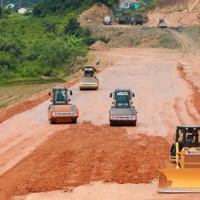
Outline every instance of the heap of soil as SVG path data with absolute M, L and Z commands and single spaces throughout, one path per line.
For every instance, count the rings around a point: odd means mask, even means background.
M 96 42 L 92 45 L 90 47 L 91 49 L 96 50 L 108 50 L 109 48 L 107 44 L 101 41 L 98 41 Z
M 164 167 L 164 160 L 168 159 L 168 153 L 169 145 L 163 137 L 143 135 L 143 134 L 138 135 L 132 139 L 129 138 L 125 129 L 121 127 L 111 127 L 107 125 L 98 127 L 90 123 L 86 123 L 82 125 L 71 125 L 67 131 L 58 132 L 53 135 L 32 153 L 3 175 L 0 178 L 1 185 L 0 186 L 0 195 L 1 199 L 8 199 L 14 195 L 20 195 L 35 192 L 44 192 L 56 190 L 67 190 L 67 188 L 75 187 L 80 185 L 87 184 L 93 181 L 115 182 L 120 184 L 127 183 L 149 183 L 157 177 L 157 170 Z
M 80 24 L 83 24 L 89 22 L 89 23 L 93 22 L 102 24 L 103 17 L 106 16 L 111 16 L 114 20 L 114 17 L 111 9 L 105 5 L 101 4 L 103 5 L 96 5 L 91 8 L 92 9 L 87 10 L 80 15 L 78 19 L 77 19 Z

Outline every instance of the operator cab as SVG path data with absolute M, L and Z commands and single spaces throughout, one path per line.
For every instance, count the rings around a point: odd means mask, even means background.
M 113 94 L 113 98 L 114 100 L 113 104 L 117 107 L 115 108 L 130 108 L 131 104 L 133 103 L 132 101 L 132 97 L 134 97 L 134 93 L 130 92 L 130 90 L 119 90 L 117 88 Z M 112 97 L 112 93 L 110 93 L 110 97 Z
M 194 147 L 200 146 L 199 137 L 199 132 L 200 130 L 196 127 L 182 127 L 177 129 L 176 140 L 178 142 L 182 145 L 179 146 L 186 147 L 191 147 L 196 146 Z
M 94 77 L 95 75 L 96 69 L 94 67 L 88 66 L 83 68 L 84 73 L 84 77 Z
M 199 135 L 200 133 L 200 126 L 177 126 L 176 133 L 174 136 L 175 143 L 173 143 L 170 150 L 170 157 L 171 159 L 175 159 L 176 155 L 176 148 L 175 144 L 177 141 L 179 144 L 179 153 L 184 147 L 188 148 L 193 147 L 200 147 Z
M 53 92 L 52 100 L 50 101 L 52 101 L 54 105 L 64 105 L 69 104 L 67 103 L 71 100 L 68 98 L 67 91 L 68 91 L 66 87 L 54 87 L 52 92 Z M 72 95 L 72 91 L 70 91 L 70 95 Z M 49 93 L 49 97 L 51 94 L 52 93 Z
M 159 23 L 165 23 L 164 19 L 162 18 L 160 18 L 159 21 Z

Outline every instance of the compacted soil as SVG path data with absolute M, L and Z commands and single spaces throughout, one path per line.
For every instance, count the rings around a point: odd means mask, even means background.
M 55 199 L 60 200 L 68 199 L 78 200 L 82 199 L 93 200 L 131 200 L 136 199 L 147 200 L 162 199 L 183 200 L 200 199 L 200 194 L 157 194 L 158 178 L 158 170 L 164 168 L 168 160 L 170 146 L 173 141 L 173 137 L 177 125 L 196 125 L 200 124 L 199 112 L 200 113 L 199 95 L 200 81 L 200 69 L 199 48 L 192 38 L 184 32 L 173 28 L 161 30 L 168 33 L 178 45 L 171 49 L 163 48 L 148 48 L 142 44 L 139 48 L 119 47 L 117 41 L 111 41 L 106 45 L 102 43 L 97 43 L 92 46 L 92 50 L 89 54 L 93 61 L 97 59 L 101 60 L 97 75 L 100 81 L 100 88 L 95 91 L 80 91 L 78 85 L 78 78 L 64 84 L 74 92 L 70 102 L 78 107 L 80 114 L 77 124 L 49 124 L 47 117 L 47 109 L 50 102 L 47 91 L 0 111 L 0 200 L 12 199 L 19 200 L 51 200 Z M 133 104 L 138 112 L 137 127 L 110 127 L 108 113 L 113 100 L 108 95 L 117 88 L 130 88 L 135 94 Z

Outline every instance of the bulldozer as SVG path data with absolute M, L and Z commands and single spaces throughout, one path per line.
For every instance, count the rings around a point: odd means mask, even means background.
M 91 90 L 92 89 L 97 90 L 99 86 L 99 80 L 96 76 L 96 68 L 92 66 L 85 66 L 82 70 L 84 73 L 84 77 L 79 80 L 79 89 L 82 90 L 87 89 Z
M 158 190 L 159 193 L 185 193 L 200 192 L 200 143 L 199 138 L 200 130 L 200 126 L 177 126 L 176 130 L 176 134 L 174 136 L 175 143 L 172 144 L 170 150 L 169 149 L 170 160 L 173 164 L 172 167 L 163 169 L 159 171 L 159 175 Z
M 110 94 L 110 98 L 114 97 L 113 98 L 114 101 L 112 102 L 113 106 L 112 105 L 109 111 L 109 116 L 110 126 L 123 125 L 136 126 L 137 118 L 137 112 L 135 107 L 131 105 L 133 104 L 132 99 L 135 96 L 133 92 L 132 93 L 130 89 L 115 89 L 115 91 L 111 93 Z
M 158 24 L 158 28 L 167 28 L 167 24 L 164 19 L 165 18 L 160 18 Z
M 70 89 L 70 91 L 65 87 L 55 87 L 52 89 L 52 93 L 50 92 L 49 91 L 49 96 L 52 96 L 52 99 L 50 101 L 53 103 L 49 105 L 48 110 L 48 117 L 50 124 L 61 123 L 77 123 L 77 119 L 79 116 L 79 112 L 76 106 L 68 103 L 72 100 L 69 99 L 69 94 L 72 95 L 72 91 Z

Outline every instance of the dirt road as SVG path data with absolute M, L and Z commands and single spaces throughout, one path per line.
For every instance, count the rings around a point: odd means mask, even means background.
M 72 103 L 76 104 L 80 112 L 77 125 L 49 125 L 47 118 L 47 107 L 51 101 L 45 101 L 32 109 L 14 116 L 0 124 L 0 183 L 0 196 L 2 200 L 17 196 L 13 199 L 35 200 L 40 199 L 48 200 L 57 199 L 97 199 L 112 200 L 122 199 L 126 200 L 139 199 L 151 200 L 156 199 L 200 199 L 200 194 L 157 194 L 157 170 L 164 167 L 164 163 L 168 158 L 168 150 L 174 134 L 176 125 L 200 124 L 198 109 L 194 104 L 197 90 L 193 87 L 199 85 L 198 79 L 191 79 L 193 73 L 197 78 L 199 71 L 198 66 L 197 51 L 193 54 L 188 54 L 188 39 L 179 33 L 171 33 L 185 44 L 183 51 L 179 50 L 135 48 L 115 48 L 104 51 L 94 51 L 90 54 L 101 59 L 112 60 L 113 64 L 103 70 L 98 76 L 100 83 L 100 88 L 96 91 L 79 91 L 77 83 L 69 88 L 73 90 Z M 112 101 L 108 95 L 116 88 L 130 88 L 135 93 L 134 104 L 138 112 L 138 122 L 136 127 L 109 127 L 108 111 Z M 187 72 L 186 79 L 184 79 L 182 68 Z

